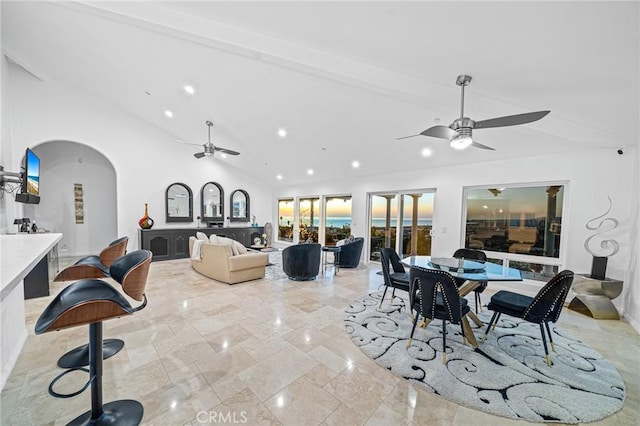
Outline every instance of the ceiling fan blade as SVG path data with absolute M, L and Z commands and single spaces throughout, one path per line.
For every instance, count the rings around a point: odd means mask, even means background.
M 547 110 L 514 115 L 501 117 L 480 121 L 475 122 L 474 129 L 478 129 L 500 127 L 510 126 L 524 124 L 536 121 L 547 115 L 550 111 Z
M 200 144 L 188 142 L 183 140 L 174 138 L 173 140 L 176 142 L 186 144 L 197 146 L 203 146 L 203 144 Z
M 214 146 L 214 150 L 217 151 L 225 153 L 229 155 L 238 155 L 241 153 L 231 150 L 225 148 L 215 147 Z
M 415 135 L 414 135 L 402 137 L 396 138 L 396 140 L 400 140 L 404 139 L 411 138 L 418 136 L 422 136 L 419 134 Z
M 202 152 L 199 152 L 194 154 L 194 157 L 198 159 L 202 158 L 206 155 Z
M 449 140 L 458 135 L 456 131 L 447 126 L 439 125 L 427 129 L 419 134 L 421 135 L 433 137 Z
M 495 150 L 495 149 L 485 145 L 479 143 L 475 141 L 473 141 L 471 145 L 477 148 L 488 150 Z

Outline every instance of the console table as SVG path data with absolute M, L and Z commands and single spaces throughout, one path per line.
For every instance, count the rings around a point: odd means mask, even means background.
M 209 236 L 213 234 L 230 238 L 238 241 L 246 247 L 250 247 L 253 243 L 254 238 L 262 236 L 264 227 L 253 227 L 193 228 L 169 228 L 139 229 L 138 234 L 139 248 L 149 250 L 153 253 L 153 261 L 167 260 L 172 259 L 185 258 L 189 257 L 189 236 L 196 236 L 196 232 L 201 232 Z
M 24 233 L 15 235 L 0 235 L 0 284 L 0 311 L 2 315 L 0 335 L 2 336 L 1 351 L 1 364 L 0 389 L 4 386 L 19 355 L 27 335 L 25 319 L 25 294 L 33 290 L 32 283 L 40 280 L 30 273 L 39 266 L 62 237 L 61 233 L 42 233 L 28 234 Z M 46 274 L 44 285 L 48 295 L 48 274 Z M 27 279 L 30 275 L 34 280 Z

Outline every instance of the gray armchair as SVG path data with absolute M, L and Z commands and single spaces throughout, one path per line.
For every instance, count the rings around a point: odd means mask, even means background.
M 358 267 L 360 260 L 364 242 L 364 238 L 358 237 L 351 242 L 345 244 L 341 246 L 341 250 L 339 258 L 339 268 L 354 268 Z
M 284 249 L 282 253 L 282 264 L 283 270 L 289 279 L 298 281 L 315 280 L 318 274 L 320 267 L 321 245 L 317 243 L 311 243 L 307 244 L 298 244 L 290 246 Z

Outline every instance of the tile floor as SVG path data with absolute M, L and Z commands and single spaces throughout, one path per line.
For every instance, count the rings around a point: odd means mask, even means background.
M 119 337 L 127 343 L 121 352 L 104 363 L 104 401 L 129 398 L 139 400 L 145 408 L 143 425 L 258 424 L 321 425 L 520 425 L 525 424 L 462 407 L 413 386 L 377 365 L 352 343 L 343 328 L 343 310 L 349 302 L 371 290 L 377 290 L 382 282 L 378 265 L 341 270 L 336 278 L 332 274 L 307 282 L 257 280 L 231 286 L 213 281 L 192 271 L 188 259 L 152 263 L 147 289 L 148 307 L 132 316 L 104 322 L 104 338 Z M 26 301 L 28 336 L 20 357 L 1 395 L 0 425 L 63 425 L 90 408 L 90 391 L 69 399 L 56 399 L 47 394 L 47 385 L 61 371 L 55 365 L 57 358 L 66 351 L 88 341 L 88 328 L 82 327 L 36 336 L 33 332 L 34 323 L 52 297 Z M 640 336 L 624 321 L 597 321 L 565 309 L 559 324 L 607 357 L 624 377 L 627 387 L 627 400 L 623 410 L 593 425 L 640 425 Z M 59 383 L 58 392 L 72 392 L 86 381 L 86 373 L 72 373 Z M 69 283 L 55 284 L 51 286 L 53 295 Z M 483 295 L 486 303 L 490 294 L 489 288 Z

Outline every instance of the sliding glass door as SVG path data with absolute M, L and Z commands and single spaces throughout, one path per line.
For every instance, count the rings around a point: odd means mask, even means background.
M 433 192 L 427 193 L 420 193 L 402 194 L 401 199 L 400 208 L 401 212 L 398 216 L 400 221 L 399 231 L 401 236 L 398 240 L 399 246 L 397 252 L 401 253 L 401 257 L 413 255 L 431 255 L 431 234 L 433 214 Z
M 397 209 L 398 205 L 397 198 L 397 194 L 382 194 L 378 195 L 370 195 L 370 210 L 371 214 L 370 233 L 370 260 L 380 261 L 380 250 L 385 247 L 396 247 Z
M 392 247 L 403 257 L 411 255 L 431 255 L 431 235 L 433 212 L 433 204 L 434 192 L 421 191 L 401 192 L 370 194 L 370 260 L 380 261 L 380 250 L 384 247 Z

